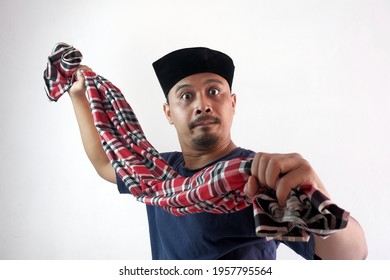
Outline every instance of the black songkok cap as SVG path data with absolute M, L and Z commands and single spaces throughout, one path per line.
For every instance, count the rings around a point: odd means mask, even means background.
M 177 82 L 186 77 L 194 74 L 208 72 L 217 74 L 223 77 L 228 83 L 231 89 L 234 75 L 234 68 L 233 60 L 227 55 L 221 52 L 207 48 L 201 47 L 197 47 L 193 48 L 185 48 L 174 51 L 164 56 L 153 63 L 153 67 L 166 98 L 169 91 Z

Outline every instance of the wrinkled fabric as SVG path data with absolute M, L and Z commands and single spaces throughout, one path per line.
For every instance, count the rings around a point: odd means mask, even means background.
M 133 110 L 124 97 L 120 90 L 105 78 L 93 72 L 84 72 L 88 98 L 95 126 L 100 136 L 103 147 L 114 169 L 134 197 L 140 202 L 161 207 L 165 210 L 175 215 L 182 215 L 203 212 L 208 212 L 218 214 L 240 211 L 253 203 L 256 234 L 261 237 L 274 238 L 291 241 L 308 241 L 308 231 L 324 237 L 346 227 L 349 216 L 348 212 L 340 208 L 326 197 L 319 191 L 310 186 L 302 186 L 292 190 L 285 208 L 279 207 L 274 190 L 264 189 L 253 202 L 244 194 L 244 187 L 251 173 L 251 165 L 253 158 L 238 158 L 221 162 L 197 172 L 194 176 L 185 178 L 176 173 L 164 160 L 147 140 Z M 68 92 L 76 77 L 75 72 L 82 61 L 82 54 L 75 48 L 65 43 L 58 43 L 48 58 L 47 67 L 44 72 L 45 90 L 50 101 L 57 101 L 64 93 Z

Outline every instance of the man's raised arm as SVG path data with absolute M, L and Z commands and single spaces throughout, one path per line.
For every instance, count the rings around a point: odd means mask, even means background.
M 104 179 L 112 183 L 116 183 L 116 177 L 115 172 L 102 146 L 99 135 L 95 127 L 87 98 L 85 94 L 86 90 L 84 77 L 81 71 L 90 71 L 91 69 L 86 66 L 80 66 L 77 72 L 77 80 L 70 89 L 69 93 L 72 103 L 78 124 L 84 148 L 85 151 L 88 157 L 98 174 Z

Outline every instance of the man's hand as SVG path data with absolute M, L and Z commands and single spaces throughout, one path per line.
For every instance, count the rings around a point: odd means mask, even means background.
M 286 200 L 292 189 L 299 186 L 310 185 L 316 188 L 329 198 L 331 198 L 319 178 L 309 163 L 299 154 L 277 154 L 257 153 L 253 160 L 251 172 L 252 173 L 245 187 L 245 192 L 247 196 L 253 199 L 265 187 L 275 189 L 278 200 L 280 205 L 285 205 Z M 314 234 L 315 244 L 314 250 L 316 255 L 323 259 L 366 259 L 368 251 L 363 229 L 353 217 L 350 218 L 346 228 L 324 239 Z
M 249 179 L 245 187 L 246 195 L 253 199 L 261 190 L 261 188 L 271 188 L 276 191 L 276 195 L 280 205 L 285 205 L 286 200 L 292 189 L 299 186 L 310 185 L 318 189 L 329 198 L 329 196 L 321 181 L 309 163 L 300 155 L 295 153 L 289 154 L 279 154 L 257 153 L 253 160 L 251 171 L 252 175 Z
M 87 66 L 83 65 L 82 65 L 80 66 L 79 66 L 76 72 L 76 80 L 73 84 L 69 91 L 69 94 L 72 99 L 74 98 L 85 97 L 86 88 L 85 83 L 85 79 L 83 73 L 85 71 L 92 71 L 92 69 Z

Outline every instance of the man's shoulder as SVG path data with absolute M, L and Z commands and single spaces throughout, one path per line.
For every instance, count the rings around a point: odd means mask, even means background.
M 161 156 L 164 160 L 169 161 L 171 159 L 179 158 L 182 157 L 182 153 L 177 151 L 172 151 L 174 152 L 164 152 L 160 153 Z
M 247 149 L 239 147 L 238 147 L 230 153 L 227 157 L 232 158 L 236 158 L 240 157 L 244 158 L 249 157 L 254 157 L 255 153 L 254 151 Z
M 161 157 L 170 165 L 176 170 L 182 165 L 184 161 L 182 152 L 174 151 L 172 152 L 166 152 L 160 153 Z

